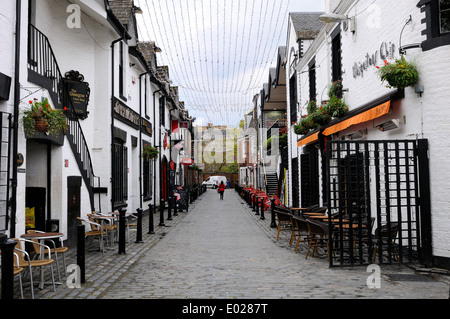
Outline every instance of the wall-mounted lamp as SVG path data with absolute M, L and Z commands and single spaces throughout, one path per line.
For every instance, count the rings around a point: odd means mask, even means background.
M 160 48 L 156 46 L 154 48 L 154 52 L 159 53 L 163 52 L 162 51 L 161 48 Z
M 347 15 L 343 15 L 331 13 L 327 13 L 319 16 L 319 20 L 324 23 L 328 23 L 345 22 L 345 24 L 344 29 L 347 30 L 349 26 L 350 28 L 351 33 L 356 31 L 356 22 L 355 17 L 353 17 L 349 18 Z
M 421 97 L 424 91 L 424 86 L 422 85 L 416 85 L 414 88 L 414 92 L 420 96 Z
M 133 9 L 135 14 L 143 14 L 143 10 L 139 7 L 138 6 L 134 6 Z
M 381 124 L 380 124 L 376 126 L 379 131 L 383 132 L 398 128 L 400 126 L 399 124 L 399 120 L 397 119 L 393 119 Z
M 319 16 L 319 20 L 324 23 L 332 23 L 344 21 L 348 20 L 348 16 L 331 13 L 327 13 Z
M 346 135 L 346 138 L 350 140 L 357 140 L 362 138 L 367 134 L 367 130 L 359 130 L 359 131 Z

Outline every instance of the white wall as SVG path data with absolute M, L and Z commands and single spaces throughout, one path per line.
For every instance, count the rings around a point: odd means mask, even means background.
M 447 137 L 450 132 L 450 127 L 448 123 L 450 94 L 448 87 L 450 80 L 450 45 L 423 52 L 420 48 L 407 50 L 406 59 L 416 63 L 419 73 L 419 84 L 424 85 L 425 91 L 421 97 L 414 93 L 414 88 L 405 88 L 405 98 L 392 103 L 391 113 L 382 117 L 350 128 L 338 134 L 342 136 L 360 130 L 368 130 L 364 139 L 371 140 L 384 139 L 388 140 L 426 138 L 429 142 L 432 222 L 433 252 L 434 256 L 450 257 L 449 241 L 450 216 L 447 212 L 450 204 L 449 194 L 450 190 L 450 173 L 448 169 L 450 156 L 450 149 Z M 362 106 L 390 92 L 380 80 L 375 65 L 382 66 L 384 61 L 380 56 L 382 46 L 394 47 L 393 55 L 386 60 L 390 62 L 399 57 L 399 39 L 403 26 L 402 45 L 420 43 L 425 39 L 421 33 L 425 26 L 420 21 L 425 17 L 416 6 L 416 0 L 398 1 L 378 0 L 371 8 L 368 1 L 356 1 L 344 11 L 337 13 L 346 14 L 351 17 L 356 15 L 356 33 L 342 30 L 343 86 L 350 90 L 343 95 L 351 110 Z M 307 53 L 307 57 L 315 56 L 319 67 L 316 74 L 317 78 L 318 102 L 327 98 L 327 86 L 329 82 L 331 66 L 329 62 L 331 58 L 327 49 L 328 43 L 322 40 L 322 45 L 316 44 L 311 47 L 316 51 Z M 376 130 L 376 125 L 392 118 L 399 119 L 401 126 L 397 129 L 384 133 Z M 364 67 L 363 63 L 371 56 L 377 57 L 376 63 Z M 301 81 L 301 91 L 307 92 L 308 84 L 306 79 Z M 301 63 L 299 71 L 307 71 L 307 60 Z M 342 2 L 338 9 L 343 8 L 352 1 Z M 357 75 L 353 74 L 356 67 L 364 73 Z M 410 14 L 413 22 L 404 26 Z M 302 93 L 302 106 L 305 102 L 304 93 Z M 335 27 L 329 26 L 328 33 Z M 321 95 L 322 90 L 326 93 Z

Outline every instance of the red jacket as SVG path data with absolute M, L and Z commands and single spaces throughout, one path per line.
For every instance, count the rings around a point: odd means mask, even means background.
M 219 187 L 219 191 L 224 191 L 226 187 L 225 184 L 220 184 Z

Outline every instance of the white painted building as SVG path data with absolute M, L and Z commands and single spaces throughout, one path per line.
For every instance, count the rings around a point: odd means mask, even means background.
M 351 185 L 342 178 L 351 171 L 351 164 L 365 170 L 355 191 L 361 192 L 353 198 L 355 206 L 345 205 L 349 211 L 357 206 L 376 217 L 374 229 L 386 222 L 385 215 L 402 225 L 397 238 L 397 245 L 410 250 L 405 257 L 415 254 L 419 255 L 423 264 L 449 267 L 450 254 L 449 241 L 450 215 L 446 213 L 449 205 L 448 140 L 449 128 L 448 124 L 450 93 L 446 86 L 450 79 L 450 28 L 448 24 L 449 8 L 448 1 L 370 1 L 343 0 L 339 1 L 329 1 L 326 14 L 331 20 L 324 24 L 306 50 L 301 53 L 297 61 L 289 52 L 295 53 L 295 39 L 289 34 L 286 67 L 293 65 L 287 73 L 288 77 L 297 74 L 297 108 L 288 100 L 288 113 L 297 110 L 300 116 L 306 115 L 306 103 L 314 98 L 319 106 L 330 98 L 328 92 L 333 81 L 343 80 L 342 100 L 349 106 L 349 114 L 305 135 L 292 134 L 298 138 L 297 145 L 290 144 L 290 158 L 298 157 L 299 177 L 299 205 L 316 204 L 338 210 L 343 206 L 336 203 L 345 190 L 348 201 L 352 200 Z M 378 71 L 386 62 L 391 63 L 400 58 L 401 54 L 418 67 L 419 79 L 416 85 L 402 89 L 388 88 L 380 79 Z
M 0 100 L 0 110 L 5 116 L 12 115 L 11 127 L 18 123 L 16 144 L 13 129 L 10 136 L 4 136 L 12 154 L 9 158 L 5 148 L 2 170 L 9 170 L 3 177 L 0 219 L 0 231 L 9 233 L 10 237 L 19 236 L 30 228 L 46 230 L 48 221 L 56 222 L 67 239 L 73 239 L 76 216 L 84 217 L 93 210 L 107 213 L 123 207 L 132 212 L 139 208 L 148 209 L 149 204 L 160 205 L 160 199 L 167 195 L 171 140 L 183 138 L 187 133 L 176 133 L 171 137 L 171 112 L 178 112 L 175 117 L 187 121 L 191 126 L 191 118 L 178 98 L 177 88 L 170 87 L 168 73 L 162 76 L 158 69 L 169 69 L 157 65 L 155 43 L 139 43 L 135 21 L 136 8 L 131 0 L 114 0 L 76 1 L 76 5 L 56 0 L 20 1 L 20 12 L 16 12 L 16 2 L 1 0 L 1 13 L 2 31 L 0 59 L 10 62 L 0 64 L 1 87 L 6 89 L 10 78 L 9 96 Z M 48 98 L 53 108 L 67 108 L 69 126 L 65 134 L 56 138 L 40 133 L 32 138 L 25 138 L 20 115 L 14 118 L 15 111 L 24 111 L 35 98 L 39 101 L 44 97 Z M 144 161 L 141 152 L 146 143 L 160 147 L 160 155 L 156 161 Z M 18 36 L 20 47 L 16 50 L 15 36 L 16 20 L 20 32 Z M 13 160 L 15 152 L 21 155 L 18 168 Z M 176 155 L 174 166 L 179 167 L 179 157 Z M 78 116 L 73 116 L 72 105 Z M 4 177 L 11 176 L 11 183 Z M 161 185 L 167 187 L 162 192 Z

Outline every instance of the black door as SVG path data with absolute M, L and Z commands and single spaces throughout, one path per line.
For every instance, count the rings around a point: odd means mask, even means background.
M 26 187 L 26 197 L 25 201 L 26 206 L 29 210 L 27 217 L 26 230 L 30 229 L 42 231 L 46 231 L 45 226 L 46 188 L 32 187 Z
M 68 176 L 68 192 L 67 205 L 68 209 L 67 214 L 68 214 L 67 219 L 68 223 L 67 234 L 68 241 L 67 245 L 71 248 L 75 247 L 77 243 L 77 227 L 78 223 L 77 221 L 77 217 L 80 217 L 80 204 L 81 200 L 80 196 L 81 182 L 81 177 L 75 176 Z

